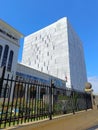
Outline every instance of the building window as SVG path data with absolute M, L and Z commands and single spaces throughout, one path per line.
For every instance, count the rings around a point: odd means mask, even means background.
M 45 45 L 47 43 L 46 39 L 45 41 Z
M 39 65 L 38 63 L 38 67 L 39 69 Z
M 47 56 L 49 56 L 49 52 L 47 52 Z
M 0 60 L 1 58 L 3 48 L 0 44 Z
M 13 56 L 14 53 L 11 49 L 8 62 L 7 70 L 10 71 L 11 71 L 12 66 Z
M 47 43 L 47 48 L 49 46 Z
M 37 40 L 37 36 L 36 35 L 35 40 Z
M 7 46 L 6 44 L 4 51 L 2 62 L 2 65 L 0 66 L 6 66 L 7 59 L 9 48 L 8 44 Z
M 36 55 L 37 60 L 38 59 L 38 55 Z
M 55 46 L 53 44 L 53 50 L 55 50 Z
M 39 50 L 39 54 L 41 54 L 41 50 Z
M 43 67 L 41 67 L 41 71 L 43 71 Z
M 40 34 L 40 38 L 41 40 L 41 36 Z
M 44 38 L 42 38 L 42 41 L 44 41 Z

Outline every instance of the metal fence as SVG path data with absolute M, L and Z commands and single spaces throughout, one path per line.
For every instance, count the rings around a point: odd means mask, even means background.
M 0 81 L 0 128 L 4 128 L 20 124 L 33 121 L 40 120 L 47 118 L 48 118 L 51 120 L 53 116 L 60 115 L 64 114 L 71 113 L 75 114 L 76 111 L 86 110 L 90 108 L 92 108 L 91 98 L 90 94 L 85 93 L 76 91 L 68 90 L 60 88 L 57 88 L 51 81 L 51 84 L 50 85 L 46 84 L 43 84 L 37 81 L 25 81 L 21 79 L 19 79 L 9 78 L 9 74 L 7 78 L 4 78 L 4 72 Z

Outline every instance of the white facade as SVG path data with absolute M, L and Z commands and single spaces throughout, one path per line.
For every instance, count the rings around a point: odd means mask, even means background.
M 64 81 L 66 76 L 67 78 L 67 87 L 71 88 L 73 87 L 74 89 L 83 90 L 85 86 L 85 82 L 87 82 L 86 71 L 84 57 L 83 49 L 82 44 L 77 35 L 72 28 L 68 21 L 66 17 L 65 17 L 54 23 L 32 34 L 25 37 L 24 42 L 23 55 L 22 59 L 22 63 L 40 71 L 57 77 L 63 79 Z
M 20 37 L 24 36 L 23 35 L 17 31 L 12 27 L 6 23 L 4 21 L 0 20 L 0 78 L 2 74 L 2 70 L 3 66 L 6 66 L 6 75 L 9 74 L 11 75 L 9 76 L 14 75 L 16 74 L 17 63 L 18 55 L 18 51 L 20 46 L 19 41 Z

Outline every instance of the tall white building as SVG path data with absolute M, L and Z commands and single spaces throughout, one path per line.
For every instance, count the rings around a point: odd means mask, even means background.
M 87 82 L 86 69 L 85 65 L 84 54 L 82 45 L 81 41 L 71 26 L 66 17 L 64 17 L 56 22 L 34 33 L 25 37 L 24 42 L 23 55 L 22 59 L 22 63 L 27 65 L 35 69 L 51 75 L 55 76 L 64 80 L 67 79 L 67 87 L 72 88 L 79 90 L 83 90 L 85 86 L 85 82 Z

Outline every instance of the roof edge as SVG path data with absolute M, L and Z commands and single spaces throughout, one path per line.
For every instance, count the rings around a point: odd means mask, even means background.
M 25 36 L 23 34 L 18 31 L 13 27 L 4 21 L 5 20 L 0 19 L 0 24 L 2 25 L 8 29 L 14 32 L 18 37 L 23 38 Z

